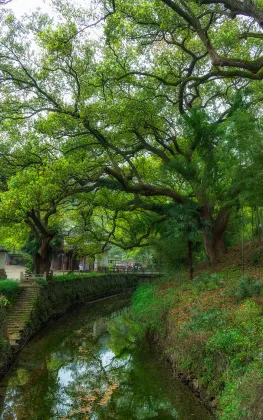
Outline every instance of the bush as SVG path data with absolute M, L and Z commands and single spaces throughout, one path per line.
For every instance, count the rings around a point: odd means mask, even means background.
M 32 256 L 25 264 L 25 269 L 26 267 L 25 274 L 31 275 L 29 274 L 32 274 L 34 271 L 34 262 Z
M 43 286 L 48 286 L 48 281 L 45 279 L 41 277 L 35 277 L 35 282 Z
M 158 286 L 154 285 L 141 285 L 135 292 L 132 299 L 132 316 L 135 322 L 139 323 L 146 332 L 148 329 L 156 331 L 160 334 L 165 332 L 163 327 L 165 318 L 169 310 L 172 306 L 174 299 L 174 288 L 168 288 L 159 295 L 157 291 L 158 291 Z
M 262 247 L 258 249 L 252 254 L 250 261 L 253 264 L 257 264 L 261 262 L 263 254 L 263 247 Z
M 193 284 L 199 291 L 212 290 L 218 289 L 224 286 L 224 282 L 221 275 L 217 273 L 202 272 L 201 274 L 193 279 Z
M 241 302 L 242 300 L 256 296 L 262 295 L 263 285 L 262 281 L 256 280 L 248 276 L 244 276 L 239 282 L 236 286 L 231 289 L 231 295 L 235 298 L 237 302 Z
M 3 280 L 1 281 L 0 282 L 0 295 L 2 295 L 6 297 L 9 301 L 11 303 L 16 297 L 19 294 L 20 290 L 20 285 L 17 281 L 13 280 Z
M 61 281 L 76 280 L 89 278 L 96 277 L 107 276 L 112 275 L 116 275 L 116 273 L 105 273 L 107 274 L 96 272 L 92 272 L 88 273 L 80 273 L 82 274 L 76 273 L 70 273 L 62 275 L 56 275 L 53 277 L 53 281 Z
M 191 331 L 211 331 L 215 329 L 219 328 L 226 324 L 227 318 L 226 310 L 212 307 L 205 312 L 204 312 L 199 309 L 194 310 L 191 317 L 190 321 L 184 324 L 184 329 L 188 329 Z
M 257 420 L 262 419 L 263 413 L 263 400 L 262 396 L 263 390 L 263 366 L 262 359 L 251 364 L 241 381 L 239 377 L 234 379 L 230 382 L 227 385 L 222 395 L 221 402 L 222 414 L 220 418 L 223 420 L 235 420 L 246 419 Z

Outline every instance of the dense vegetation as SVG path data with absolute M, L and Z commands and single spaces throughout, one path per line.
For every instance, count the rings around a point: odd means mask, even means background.
M 54 16 L 37 13 L 18 20 L 7 7 L 1 7 L 1 60 L 0 69 L 2 102 L 0 107 L 1 121 L 1 204 L 0 208 L 1 242 L 12 248 L 22 248 L 33 256 L 36 273 L 49 270 L 53 247 L 60 247 L 66 234 L 68 249 L 73 247 L 77 255 L 93 255 L 108 243 L 128 249 L 161 243 L 164 256 L 167 240 L 181 261 L 188 261 L 192 278 L 194 258 L 208 258 L 212 264 L 223 256 L 228 245 L 227 236 L 239 242 L 242 231 L 254 236 L 261 231 L 262 140 L 261 117 L 262 41 L 261 26 L 262 4 L 237 1 L 155 1 L 137 0 L 99 1 L 94 10 L 77 6 L 66 0 L 60 0 L 53 3 Z
M 263 407 L 262 402 L 263 367 L 262 356 L 263 322 L 262 324 L 263 280 L 253 278 L 253 268 L 248 276 L 242 277 L 242 270 L 221 267 L 220 273 L 203 271 L 191 281 L 186 279 L 186 273 L 181 273 L 171 279 L 152 286 L 141 285 L 134 294 L 131 311 L 120 320 L 113 322 L 110 328 L 112 349 L 120 355 L 127 347 L 131 348 L 141 340 L 148 331 L 156 337 L 166 357 L 173 357 L 176 371 L 193 374 L 202 396 L 209 400 L 203 389 L 207 389 L 211 397 L 216 395 L 217 414 L 221 420 L 260 419 Z

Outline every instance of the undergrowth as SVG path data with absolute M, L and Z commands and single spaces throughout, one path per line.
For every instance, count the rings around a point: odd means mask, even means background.
M 222 420 L 263 419 L 263 300 L 262 293 L 263 285 L 262 280 L 247 276 L 241 277 L 237 270 L 226 270 L 218 274 L 201 273 L 191 282 L 177 278 L 172 281 L 166 281 L 153 285 L 142 285 L 136 291 L 132 300 L 132 307 L 129 315 L 125 315 L 125 329 L 121 330 L 122 321 L 115 321 L 113 328 L 112 341 L 114 350 L 114 336 L 118 337 L 119 353 L 126 347 L 141 339 L 149 331 L 157 335 L 166 353 L 173 355 L 182 370 L 193 373 L 197 377 L 200 384 L 205 385 L 211 395 L 216 397 L 218 412 L 218 418 Z M 129 340 L 120 340 L 123 335 L 129 336 Z

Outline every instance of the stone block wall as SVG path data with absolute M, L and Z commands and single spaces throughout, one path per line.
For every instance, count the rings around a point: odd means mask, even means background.
M 6 313 L 5 306 L 0 302 L 0 339 L 3 339 L 7 337 L 7 330 L 6 317 Z
M 137 287 L 139 283 L 151 281 L 151 276 L 143 278 L 135 274 L 121 274 L 104 274 L 94 277 L 82 277 L 78 275 L 73 279 L 68 280 L 66 279 L 50 281 L 34 287 L 39 287 L 39 292 L 29 320 L 24 329 L 21 335 L 21 339 L 15 349 L 12 349 L 4 338 L 6 333 L 4 308 L 2 308 L 2 321 L 0 311 L 0 322 L 1 326 L 0 331 L 2 335 L 2 349 L 0 346 L 0 376 L 6 372 L 10 364 L 15 358 L 20 348 L 46 324 L 50 320 L 58 317 L 66 312 L 71 308 L 81 307 L 83 304 L 107 297 L 126 292 Z M 0 336 L 0 344 L 1 342 L 1 335 Z
M 9 344 L 7 338 L 7 330 L 6 313 L 5 306 L 0 302 L 0 373 L 2 369 L 8 362 L 10 354 Z

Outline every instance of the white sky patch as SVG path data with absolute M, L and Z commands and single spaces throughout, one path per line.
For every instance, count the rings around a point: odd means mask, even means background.
M 17 17 L 19 17 L 25 14 L 29 14 L 34 11 L 38 8 L 44 13 L 52 14 L 52 10 L 48 4 L 48 2 L 43 0 L 14 0 L 12 1 L 6 5 L 6 8 L 11 9 Z
M 43 13 L 45 13 L 52 17 L 57 23 L 57 13 L 52 6 L 52 0 L 13 0 L 9 3 L 2 7 L 6 9 L 11 9 L 17 18 L 20 19 L 24 15 L 29 15 L 39 9 Z M 98 20 L 103 14 L 99 13 L 97 17 L 95 16 L 97 12 L 99 12 L 98 3 L 93 0 L 72 0 L 72 4 L 77 7 L 82 7 L 87 10 L 93 10 L 94 16 L 90 18 L 90 24 L 92 24 Z M 97 40 L 101 38 L 103 33 L 103 21 L 98 25 L 94 26 L 92 25 L 86 33 L 89 33 L 90 38 Z

